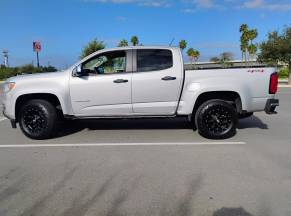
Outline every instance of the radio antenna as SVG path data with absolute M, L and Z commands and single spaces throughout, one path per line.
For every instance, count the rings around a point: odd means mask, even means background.
M 169 45 L 170 46 L 172 46 L 173 42 L 174 42 L 175 38 L 173 38 Z

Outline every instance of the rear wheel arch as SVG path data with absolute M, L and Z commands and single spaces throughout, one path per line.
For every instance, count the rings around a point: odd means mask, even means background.
M 238 93 L 234 91 L 211 91 L 209 92 L 204 92 L 200 94 L 197 98 L 193 108 L 192 115 L 196 116 L 195 115 L 198 109 L 204 102 L 215 99 L 222 100 L 223 100 L 233 105 L 238 113 L 242 113 L 243 109 L 242 108 L 242 101 L 240 96 L 239 93 Z

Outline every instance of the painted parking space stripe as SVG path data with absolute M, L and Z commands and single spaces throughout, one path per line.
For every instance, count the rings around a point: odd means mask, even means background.
M 0 122 L 6 120 L 8 119 L 4 117 L 1 118 L 0 116 Z
M 16 144 L 0 145 L 0 148 L 38 148 L 59 147 L 100 147 L 125 146 L 123 147 L 134 146 L 138 147 L 141 146 L 193 146 L 214 145 L 246 145 L 246 142 L 172 142 L 166 143 L 167 142 L 163 143 L 98 143 L 78 144 Z

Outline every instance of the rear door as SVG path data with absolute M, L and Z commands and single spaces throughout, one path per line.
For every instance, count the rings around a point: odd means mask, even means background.
M 181 60 L 180 56 L 174 56 L 174 52 L 169 49 L 138 49 L 134 51 L 134 71 L 132 78 L 132 96 L 133 110 L 134 114 L 145 115 L 171 115 L 175 114 L 182 86 L 183 73 L 181 66 Z

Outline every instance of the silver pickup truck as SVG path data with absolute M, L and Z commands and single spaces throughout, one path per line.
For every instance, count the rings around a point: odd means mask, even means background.
M 277 91 L 278 77 L 275 68 L 246 68 L 185 70 L 181 50 L 174 47 L 127 47 L 103 50 L 97 52 L 87 57 L 66 70 L 59 72 L 17 76 L 6 80 L 2 91 L 4 115 L 10 119 L 13 129 L 19 123 L 21 129 L 25 135 L 33 139 L 45 139 L 53 137 L 61 119 L 116 118 L 173 118 L 183 116 L 188 118 L 193 126 L 202 136 L 212 139 L 223 139 L 231 137 L 235 134 L 238 119 L 250 116 L 253 112 L 264 111 L 268 114 L 274 114 L 279 102 L 275 97 Z

